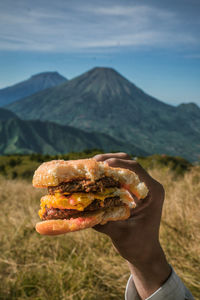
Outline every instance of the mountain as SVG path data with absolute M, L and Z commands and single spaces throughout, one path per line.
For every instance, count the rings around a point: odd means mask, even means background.
M 82 151 L 88 149 L 101 149 L 107 152 L 115 150 L 120 151 L 124 151 L 138 155 L 145 155 L 146 153 L 133 145 L 128 145 L 108 136 L 109 135 L 98 133 L 89 133 L 82 131 L 82 130 L 67 126 L 62 126 L 50 122 L 32 121 L 24 121 L 17 118 L 12 118 L 5 121 L 0 121 L 0 154 L 27 153 L 31 153 L 56 154 Z
M 58 73 L 56 72 L 44 72 L 46 73 L 42 73 L 34 75 L 30 78 L 29 79 L 6 88 L 0 89 L 0 106 L 4 106 L 15 101 L 31 95 L 38 92 L 46 89 L 52 87 L 56 86 L 62 83 L 67 81 L 67 79 Z
M 41 92 L 11 104 L 7 108 L 13 111 L 20 117 L 24 119 L 35 119 L 46 120 L 68 125 L 85 130 L 89 132 L 94 131 L 108 134 L 113 137 L 126 143 L 136 145 L 141 149 L 151 154 L 158 153 L 163 153 L 171 155 L 178 155 L 190 160 L 194 160 L 198 159 L 200 151 L 200 128 L 199 107 L 191 108 L 181 106 L 175 107 L 164 103 L 148 95 L 114 70 L 109 68 L 95 68 L 85 73 L 56 87 Z M 194 110 L 197 111 L 194 115 Z

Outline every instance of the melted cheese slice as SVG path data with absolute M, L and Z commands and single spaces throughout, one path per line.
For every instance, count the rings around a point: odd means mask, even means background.
M 107 188 L 104 192 L 100 193 L 76 193 L 69 195 L 69 193 L 61 193 L 57 192 L 53 195 L 47 195 L 41 198 L 41 202 L 40 206 L 41 208 L 38 213 L 41 219 L 45 211 L 45 207 L 49 208 L 54 207 L 52 208 L 67 209 L 74 209 L 79 211 L 83 211 L 86 207 L 94 201 L 94 199 L 97 199 L 101 201 L 103 208 L 103 203 L 105 199 L 105 198 L 119 196 L 122 201 L 130 206 L 130 208 L 134 207 L 135 205 L 133 198 L 127 190 L 123 188 L 120 189 L 116 188 Z

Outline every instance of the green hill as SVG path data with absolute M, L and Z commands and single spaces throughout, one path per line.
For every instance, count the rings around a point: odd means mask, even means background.
M 31 121 L 26 121 L 12 118 L 5 121 L 0 121 L 0 154 L 27 153 L 55 154 L 73 152 L 79 152 L 88 149 L 101 149 L 107 152 L 114 151 L 124 151 L 138 155 L 148 154 L 137 147 L 133 145 L 121 142 L 105 134 L 97 133 L 93 132 L 89 133 L 69 126 L 62 126 L 51 122 Z
M 4 121 L 10 119 L 18 119 L 17 115 L 13 113 L 13 112 L 3 108 L 0 108 L 0 121 Z

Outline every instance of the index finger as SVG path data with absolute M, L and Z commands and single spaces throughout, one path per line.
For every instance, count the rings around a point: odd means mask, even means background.
M 112 167 L 116 167 L 128 169 L 136 173 L 141 181 L 145 182 L 145 183 L 150 190 L 151 187 L 153 182 L 155 181 L 148 173 L 140 164 L 133 160 L 126 160 L 112 157 L 112 158 L 107 159 L 106 162 L 108 165 Z
M 131 160 L 131 156 L 126 153 L 122 152 L 117 152 L 119 153 L 114 153 L 98 154 L 93 157 L 93 158 L 98 161 L 104 161 L 111 158 L 116 158 L 126 160 Z

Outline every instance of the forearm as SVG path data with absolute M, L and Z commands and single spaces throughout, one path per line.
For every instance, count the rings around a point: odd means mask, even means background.
M 107 154 L 98 155 L 94 158 L 98 161 L 103 161 L 112 167 L 128 169 L 136 173 L 141 181 L 144 182 L 149 190 L 148 196 L 144 199 L 139 200 L 136 208 L 131 211 L 131 217 L 124 221 L 110 222 L 104 225 L 100 225 L 95 229 L 110 236 L 116 249 L 122 257 L 128 261 L 132 275 L 129 280 L 126 291 L 126 300 L 138 299 L 138 295 L 143 300 L 149 297 L 152 299 L 169 299 L 173 300 L 194 299 L 185 287 L 175 272 L 171 272 L 171 268 L 167 262 L 163 251 L 159 243 L 159 230 L 164 198 L 164 191 L 163 186 L 149 175 L 137 162 L 132 160 L 126 153 L 109 153 Z M 188 294 L 190 297 L 183 297 Z M 167 294 L 171 297 L 166 297 Z
M 131 258 L 128 262 L 131 273 L 132 274 L 135 286 L 139 295 L 142 300 L 147 298 L 151 295 L 162 286 L 165 281 L 167 280 L 171 273 L 171 269 L 167 261 L 163 252 L 162 247 L 161 249 L 160 245 L 154 253 L 150 253 L 149 257 L 145 257 L 142 261 L 133 259 L 132 261 Z

